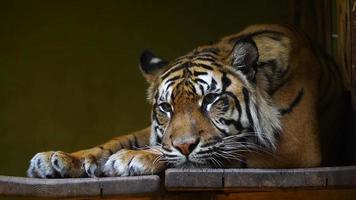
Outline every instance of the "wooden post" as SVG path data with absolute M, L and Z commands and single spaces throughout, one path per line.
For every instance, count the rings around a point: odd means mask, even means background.
M 339 67 L 343 77 L 344 83 L 344 87 L 347 91 L 351 89 L 351 28 L 350 20 L 351 14 L 351 0 L 338 0 L 334 1 L 330 0 L 292 0 L 291 6 L 290 23 L 298 27 L 305 32 L 312 40 L 317 42 L 330 56 L 331 54 Z
M 351 32 L 351 0 L 336 0 L 334 21 L 335 25 L 335 29 L 333 34 L 335 41 L 335 47 L 333 48 L 333 52 L 334 58 L 339 67 L 340 67 L 344 82 L 344 86 L 346 90 L 351 90 Z
M 310 38 L 315 41 L 319 43 L 325 50 L 328 54 L 332 54 L 332 42 L 331 38 L 332 22 L 331 8 L 332 4 L 331 0 L 292 0 L 290 6 L 290 23 L 307 33 Z
M 352 10 L 351 15 L 351 20 L 350 24 L 351 30 L 351 40 L 352 46 L 351 44 L 352 53 L 351 55 L 352 65 L 351 69 L 352 73 L 352 79 L 351 81 L 352 85 L 351 89 L 352 95 L 352 102 L 354 110 L 356 110 L 356 0 L 353 0 L 351 10 Z

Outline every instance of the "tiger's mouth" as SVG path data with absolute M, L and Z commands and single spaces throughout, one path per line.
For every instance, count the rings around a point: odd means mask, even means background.
M 223 167 L 223 165 L 221 161 L 216 158 L 214 151 L 217 150 L 213 145 L 210 145 L 210 147 L 201 147 L 204 145 L 198 145 L 195 149 L 188 154 L 183 154 L 182 152 L 173 150 L 171 154 L 165 155 L 165 159 L 172 167 L 177 168 L 199 168 L 210 167 L 208 168 L 215 167 Z M 218 163 L 218 165 L 214 165 L 214 163 Z M 220 144 L 221 145 L 216 145 L 218 146 L 222 145 Z
M 240 134 L 238 135 L 234 135 L 223 138 L 221 141 L 213 144 L 205 145 L 198 145 L 196 149 L 192 151 L 189 155 L 184 155 L 173 149 L 168 152 L 162 152 L 162 160 L 168 163 L 168 165 L 174 168 L 222 168 L 231 161 L 243 163 L 245 159 L 245 153 L 251 152 L 255 152 L 264 153 L 269 152 L 262 146 L 247 140 L 252 137 L 252 134 Z

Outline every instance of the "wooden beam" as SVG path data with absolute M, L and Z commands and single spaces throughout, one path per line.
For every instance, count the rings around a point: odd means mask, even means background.
M 160 181 L 158 176 L 153 175 L 151 176 L 119 177 L 93 178 L 79 178 L 57 179 L 46 179 L 30 178 L 18 177 L 0 176 L 0 196 L 16 196 L 56 198 L 73 197 L 98 197 L 100 198 L 109 196 L 128 195 L 152 195 L 159 190 L 159 185 Z
M 165 175 L 165 185 L 167 190 L 172 191 L 226 191 L 244 191 L 248 190 L 259 191 L 266 191 L 279 190 L 289 188 L 330 188 L 345 187 L 356 188 L 356 166 L 350 167 L 330 167 L 312 168 L 290 169 L 167 169 Z

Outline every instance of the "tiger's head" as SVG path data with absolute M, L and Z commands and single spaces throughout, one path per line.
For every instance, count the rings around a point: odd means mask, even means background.
M 255 42 L 250 38 L 242 38 L 230 45 L 222 45 L 218 43 L 211 45 L 199 47 L 186 55 L 171 62 L 167 62 L 146 51 L 141 55 L 140 62 L 141 70 L 150 85 L 148 92 L 149 99 L 152 104 L 152 114 L 151 145 L 156 146 L 162 154 L 162 159 L 175 167 L 189 165 L 214 167 L 222 165 L 225 160 L 241 160 L 245 151 L 253 151 L 254 149 L 269 148 L 273 149 L 276 145 L 276 134 L 281 127 L 278 113 L 264 89 L 257 86 L 256 81 L 264 80 L 258 77 L 257 69 L 259 64 L 259 53 Z

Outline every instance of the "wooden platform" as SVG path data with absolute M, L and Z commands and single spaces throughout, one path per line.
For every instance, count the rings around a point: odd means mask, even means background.
M 291 196 L 289 200 L 306 195 L 311 195 L 318 198 L 311 199 L 356 199 L 356 166 L 348 167 L 335 167 L 292 169 L 168 169 L 162 177 L 154 175 L 150 176 L 122 177 L 95 178 L 45 179 L 0 176 L 0 196 L 7 196 L 30 197 L 47 199 L 50 198 L 72 198 L 99 199 L 103 198 L 120 199 L 237 199 L 284 199 L 288 196 Z

